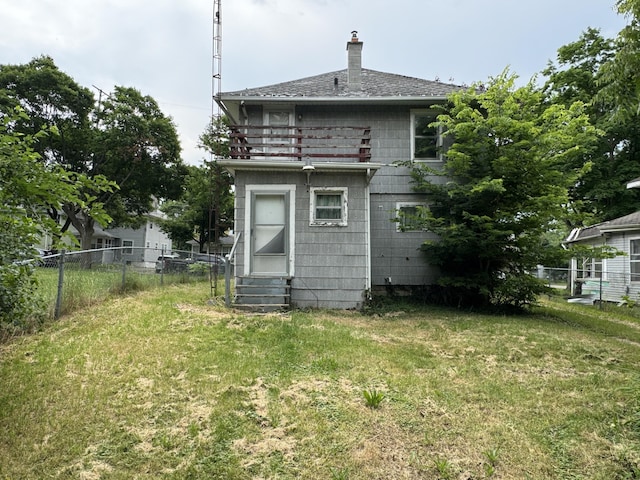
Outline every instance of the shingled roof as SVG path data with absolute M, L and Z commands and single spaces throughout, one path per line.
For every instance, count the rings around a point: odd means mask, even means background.
M 447 94 L 466 88 L 461 86 L 372 70 L 362 68 L 361 73 L 361 89 L 350 89 L 347 83 L 348 73 L 347 69 L 322 74 L 301 79 L 267 86 L 222 93 L 221 97 L 225 99 L 258 98 L 343 98 L 347 99 L 368 98 L 446 98 Z
M 640 230 L 640 211 L 628 214 L 628 215 L 587 227 L 573 230 L 569 236 L 565 241 L 565 243 L 571 243 L 592 238 L 597 238 L 608 232 L 623 231 Z

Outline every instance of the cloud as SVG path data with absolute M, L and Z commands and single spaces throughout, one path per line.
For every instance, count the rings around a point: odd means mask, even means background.
M 222 0 L 222 89 L 227 91 L 266 85 L 346 68 L 346 44 L 353 29 L 364 43 L 363 67 L 423 78 L 453 79 L 458 83 L 481 81 L 498 74 L 508 65 L 525 80 L 544 68 L 560 46 L 576 40 L 588 26 L 601 28 L 605 35 L 614 36 L 626 22 L 613 11 L 614 0 L 370 0 Z M 196 164 L 205 153 L 196 149 L 197 136 L 204 130 L 212 110 L 213 3 L 197 0 L 22 0 L 4 2 L 0 23 L 0 50 L 2 63 L 24 63 L 41 54 L 51 55 L 58 66 L 85 87 L 95 85 L 108 92 L 116 85 L 132 86 L 154 97 L 178 125 L 185 160 Z

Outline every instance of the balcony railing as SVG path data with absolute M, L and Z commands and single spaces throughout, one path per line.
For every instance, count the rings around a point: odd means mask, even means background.
M 358 127 L 336 126 L 331 127 L 311 126 L 276 126 L 254 125 L 232 125 L 230 139 L 230 155 L 232 159 L 263 160 L 272 158 L 279 160 L 292 161 L 321 160 L 336 162 L 369 162 L 371 157 L 370 147 L 370 127 Z

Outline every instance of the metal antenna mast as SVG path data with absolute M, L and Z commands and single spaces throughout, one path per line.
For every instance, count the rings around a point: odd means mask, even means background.
M 221 94 L 222 68 L 222 21 L 221 0 L 214 0 L 213 5 L 213 43 L 212 48 L 213 52 L 212 73 L 212 96 L 211 125 L 212 133 L 217 128 L 221 115 L 221 109 L 215 99 Z M 214 174 L 219 153 L 212 150 L 211 155 L 211 162 L 208 168 L 209 170 L 210 203 L 208 217 L 207 253 L 211 255 L 211 248 L 212 238 L 217 245 L 218 241 L 219 220 L 220 204 L 220 176 Z M 216 264 L 216 271 L 210 273 L 210 292 L 212 296 L 217 296 L 217 281 L 218 273 Z
M 216 103 L 215 98 L 220 95 L 222 88 L 221 81 L 222 83 L 222 19 L 221 0 L 214 0 L 213 10 L 213 58 L 212 91 L 212 120 L 221 115 L 220 107 Z

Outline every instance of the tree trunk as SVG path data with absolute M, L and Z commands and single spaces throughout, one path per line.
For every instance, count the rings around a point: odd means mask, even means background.
M 91 250 L 91 243 L 95 230 L 95 220 L 82 211 L 77 211 L 72 208 L 67 208 L 65 205 L 64 210 L 71 223 L 78 232 L 80 239 L 81 250 Z M 89 269 L 91 268 L 91 252 L 82 253 L 81 264 L 82 268 Z

